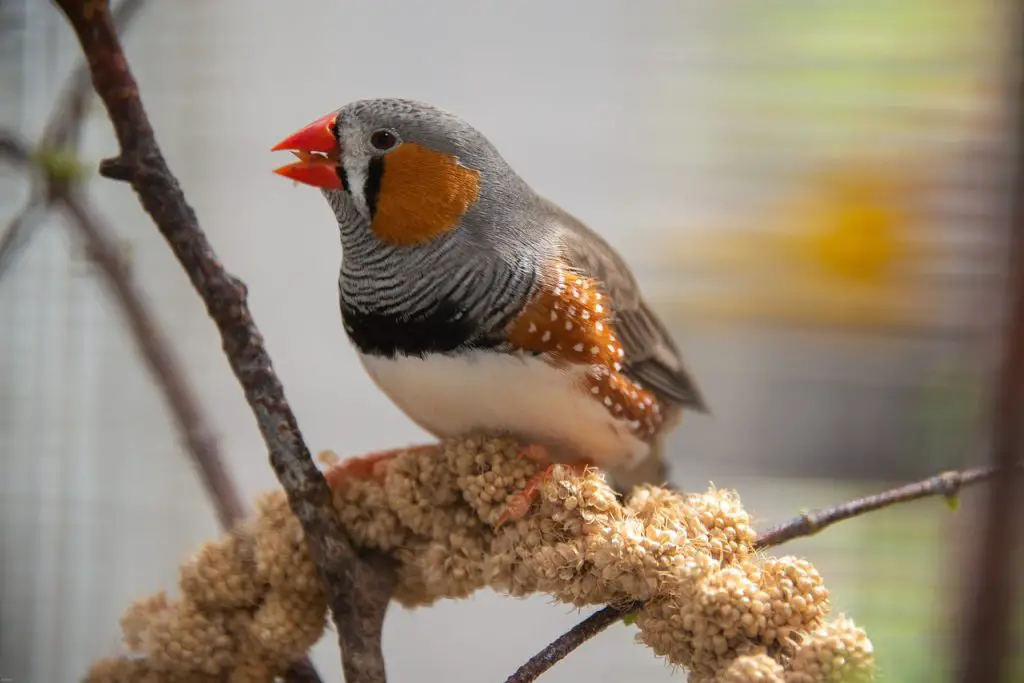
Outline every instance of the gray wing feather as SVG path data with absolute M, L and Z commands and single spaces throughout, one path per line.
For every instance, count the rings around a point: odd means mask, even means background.
M 685 366 L 680 353 L 663 324 L 643 299 L 632 272 L 619 254 L 604 240 L 581 222 L 550 203 L 559 227 L 558 241 L 567 263 L 600 282 L 612 304 L 616 331 L 625 350 L 624 373 L 662 398 L 702 412 L 709 411 L 695 382 Z

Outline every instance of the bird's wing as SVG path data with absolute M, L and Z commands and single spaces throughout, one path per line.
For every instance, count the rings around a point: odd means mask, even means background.
M 634 276 L 626 263 L 611 245 L 578 220 L 552 205 L 558 225 L 558 244 L 566 264 L 600 283 L 610 302 L 615 328 L 625 352 L 623 372 L 660 397 L 705 413 L 709 411 L 696 384 L 686 367 L 679 351 L 663 324 L 644 300 Z

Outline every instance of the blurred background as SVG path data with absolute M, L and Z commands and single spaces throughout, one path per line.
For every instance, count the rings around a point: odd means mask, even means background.
M 129 58 L 164 152 L 221 259 L 249 285 L 250 304 L 310 447 L 350 455 L 425 439 L 362 372 L 340 326 L 336 284 L 340 250 L 333 217 L 321 197 L 270 174 L 281 162 L 268 148 L 300 125 L 354 98 L 391 95 L 425 100 L 462 115 L 486 133 L 530 184 L 594 227 L 624 254 L 682 347 L 714 414 L 685 420 L 672 445 L 672 479 L 684 488 L 735 487 L 762 527 L 809 509 L 976 461 L 985 436 L 1003 300 L 1013 110 L 1004 99 L 1015 75 L 1012 2 L 916 0 L 698 2 L 694 0 L 467 2 L 463 1 L 147 2 L 125 35 Z M 118 309 L 73 230 L 52 213 L 0 259 L 0 676 L 17 682 L 76 681 L 92 660 L 121 651 L 118 619 L 132 599 L 175 584 L 178 562 L 219 531 L 212 507 Z M 811 558 L 823 573 L 836 605 L 866 627 L 877 649 L 882 681 L 948 681 L 966 554 L 980 494 L 973 492 L 954 515 L 938 499 L 880 512 L 786 547 Z M 182 361 L 245 499 L 276 484 L 255 424 L 199 299 L 127 185 L 93 178 L 88 189 Z M 411 612 L 390 608 L 384 642 L 391 680 L 499 681 L 581 616 L 542 597 L 514 601 L 484 591 L 470 599 Z M 81 50 L 59 11 L 40 0 L 0 2 L 0 127 L 37 141 Z M 677 676 L 616 625 L 553 669 L 543 680 L 663 681 Z M 104 110 L 93 102 L 83 130 L 82 161 L 90 167 L 117 149 Z M 0 163 L 0 233 L 28 200 L 30 187 L 25 173 Z M 330 634 L 313 654 L 324 680 L 340 680 L 336 644 Z

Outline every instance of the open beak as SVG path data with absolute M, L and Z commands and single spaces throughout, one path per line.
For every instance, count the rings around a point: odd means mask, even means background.
M 271 151 L 290 150 L 299 160 L 273 170 L 278 174 L 297 182 L 325 189 L 342 190 L 343 186 L 338 170 L 341 150 L 333 131 L 337 113 L 333 112 L 309 124 L 286 138 L 273 147 Z

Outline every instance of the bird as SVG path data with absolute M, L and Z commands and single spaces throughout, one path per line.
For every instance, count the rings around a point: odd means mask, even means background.
M 484 134 L 454 113 L 418 100 L 386 97 L 354 100 L 298 129 L 271 149 L 291 152 L 297 159 L 274 170 L 279 176 L 319 189 L 337 221 L 341 245 L 339 296 L 343 329 L 371 380 L 408 418 L 435 437 L 446 438 L 477 432 L 509 435 L 524 445 L 519 455 L 545 466 L 509 504 L 499 523 L 518 519 L 529 512 L 540 481 L 556 463 L 605 471 L 621 493 L 640 483 L 663 484 L 665 439 L 680 423 L 683 411 L 711 412 L 665 325 L 648 304 L 628 263 L 606 240 L 573 215 L 536 191 L 515 171 Z M 398 449 L 346 460 L 348 477 L 378 475 Z

